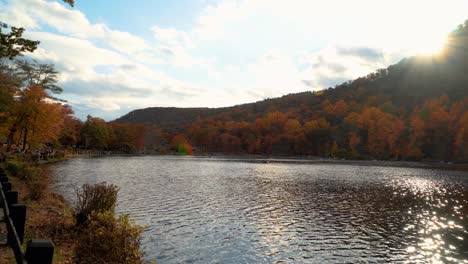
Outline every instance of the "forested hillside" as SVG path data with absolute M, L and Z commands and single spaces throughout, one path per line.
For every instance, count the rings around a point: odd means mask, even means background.
M 280 98 L 270 99 L 254 103 L 222 108 L 151 108 L 136 110 L 118 119 L 116 122 L 150 124 L 166 131 L 162 134 L 166 142 L 173 141 L 172 146 L 175 150 L 179 144 L 192 145 L 198 153 L 238 153 L 292 155 L 312 155 L 329 157 L 358 158 L 399 159 L 419 160 L 423 159 L 440 160 L 468 161 L 468 21 L 449 35 L 446 47 L 442 53 L 431 57 L 412 57 L 368 75 L 319 92 L 308 92 L 287 95 Z

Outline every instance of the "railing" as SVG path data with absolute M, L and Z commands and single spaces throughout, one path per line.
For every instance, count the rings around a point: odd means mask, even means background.
M 54 248 L 53 241 L 41 239 L 33 239 L 28 242 L 26 252 L 23 251 L 22 245 L 24 237 L 24 231 L 26 219 L 26 206 L 18 203 L 18 192 L 13 191 L 11 190 L 12 186 L 4 170 L 0 167 L 0 204 L 3 208 L 4 215 L 4 219 L 7 229 L 7 243 L 13 251 L 17 264 L 29 264 L 42 263 L 47 264 L 52 263 Z

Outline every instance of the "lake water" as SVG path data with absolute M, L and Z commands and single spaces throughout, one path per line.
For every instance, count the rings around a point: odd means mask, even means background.
M 56 189 L 72 202 L 74 195 L 74 185 L 106 181 L 120 186 L 117 213 L 129 214 L 137 223 L 148 226 L 143 235 L 142 247 L 148 260 L 156 260 L 158 264 L 173 263 L 326 263 L 440 262 L 468 263 L 468 172 L 415 168 L 320 164 L 259 163 L 218 159 L 159 156 L 117 157 L 78 158 L 51 165 L 52 171 L 56 178 Z

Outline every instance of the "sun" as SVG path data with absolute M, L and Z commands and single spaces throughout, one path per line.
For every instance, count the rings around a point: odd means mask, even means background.
M 430 36 L 420 36 L 414 44 L 414 50 L 417 55 L 430 56 L 432 56 L 437 55 L 441 53 L 445 47 L 447 43 L 447 35 L 434 35 Z

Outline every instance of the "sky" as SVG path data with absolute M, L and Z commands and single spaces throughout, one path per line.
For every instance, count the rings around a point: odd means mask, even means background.
M 27 29 L 25 37 L 41 41 L 38 50 L 24 57 L 44 63 L 53 63 L 61 73 L 59 83 L 64 91 L 59 97 L 68 101 L 79 118 L 85 118 L 88 114 L 112 120 L 135 109 L 157 106 L 192 107 L 220 107 L 252 102 L 298 92 L 319 90 L 337 85 L 397 62 L 406 56 L 434 54 L 443 46 L 446 35 L 467 19 L 468 0 L 353 0 L 291 0 L 287 1 L 267 0 L 144 0 L 134 1 L 116 0 L 110 1 L 76 0 L 74 9 L 61 1 L 33 0 L 0 0 L 0 21 Z

